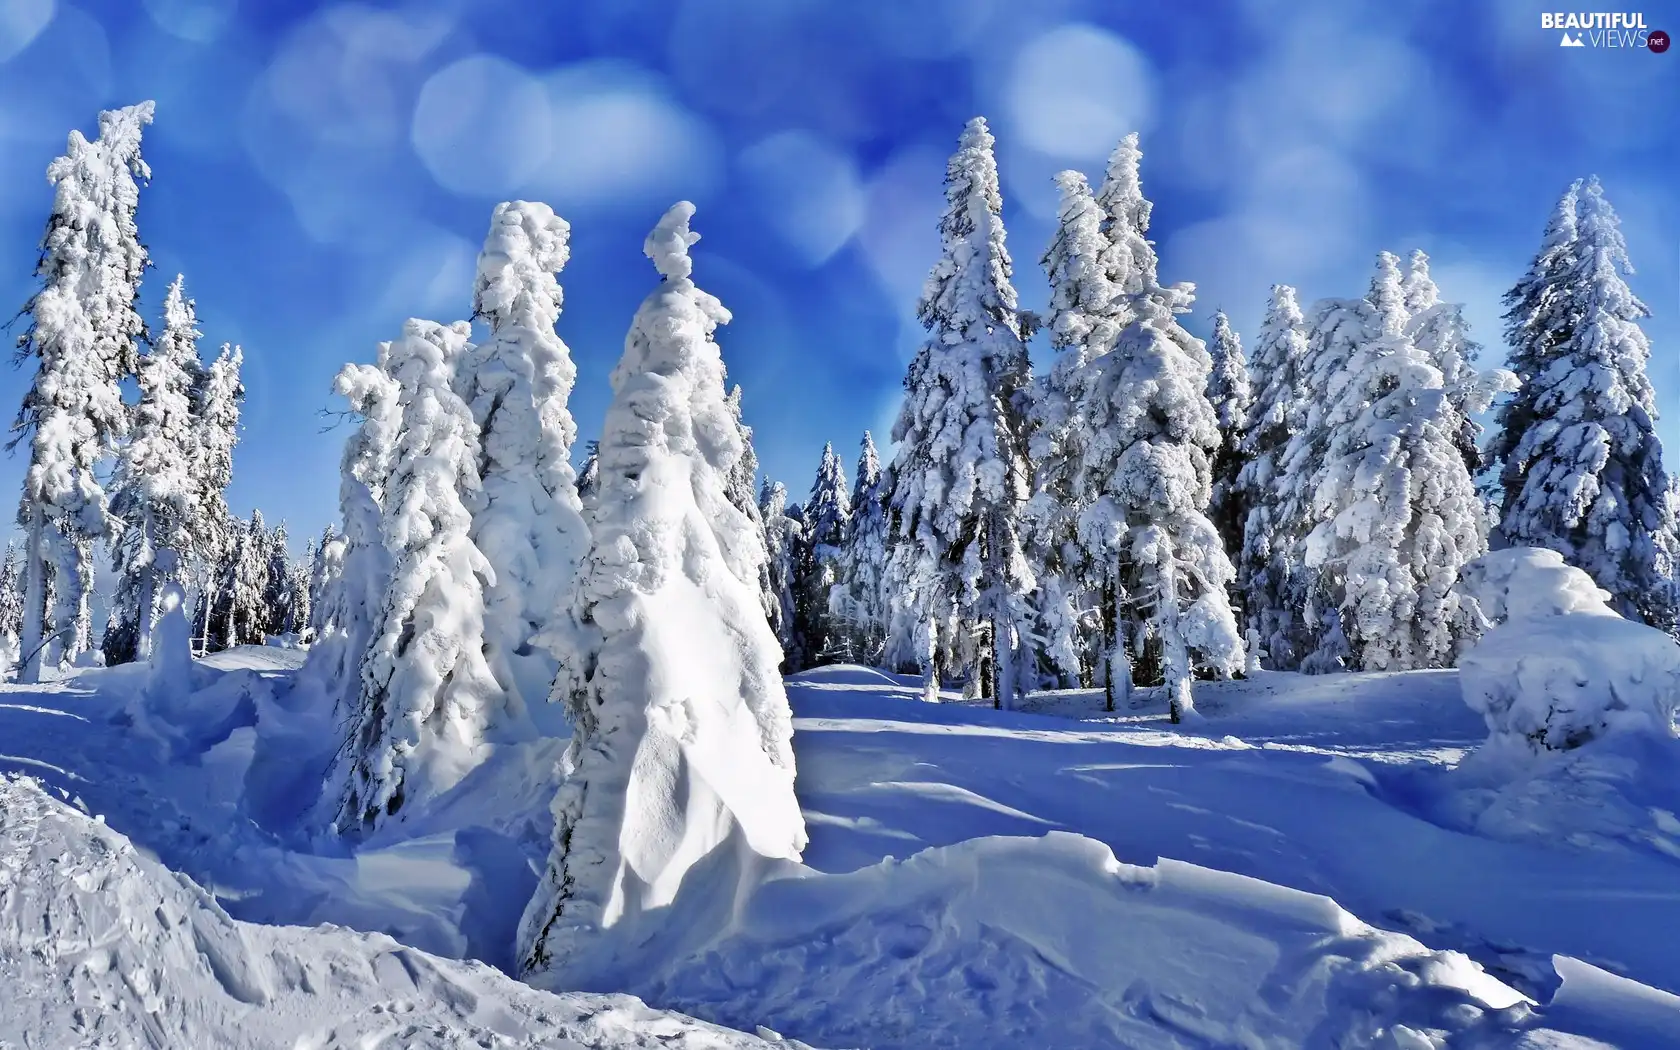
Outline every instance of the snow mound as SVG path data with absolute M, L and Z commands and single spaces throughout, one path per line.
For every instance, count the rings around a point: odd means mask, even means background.
M 1484 615 L 1492 622 L 1565 614 L 1616 615 L 1607 604 L 1612 596 L 1597 586 L 1585 572 L 1565 563 L 1561 554 L 1548 548 L 1516 547 L 1489 553 L 1468 564 L 1461 575 L 1466 590 L 1477 600 Z
M 1512 621 L 1492 630 L 1459 661 L 1464 702 L 1484 716 L 1491 740 L 1519 744 L 1536 753 L 1569 750 L 1614 732 L 1641 732 L 1666 737 L 1673 736 L 1673 718 L 1680 691 L 1680 645 L 1663 632 L 1613 616 L 1577 613 Z
M 727 1023 L 755 1015 L 804 1040 L 876 1047 L 1266 1046 L 1407 1047 L 1502 1045 L 1539 1021 L 1528 1000 L 1459 953 L 1432 951 L 1411 937 L 1372 929 L 1325 897 L 1167 859 L 1148 869 L 1118 862 L 1106 845 L 1079 835 L 1054 831 L 1043 838 L 983 837 L 837 876 L 789 865 L 738 904 L 732 935 L 694 951 L 664 937 L 644 944 L 645 955 L 611 976 L 650 1000 Z M 678 907 L 709 904 L 679 897 Z
M 648 1007 L 626 995 L 552 995 L 531 989 L 482 964 L 447 962 L 380 935 L 357 934 L 335 927 L 262 927 L 234 921 L 196 884 L 167 870 L 99 821 L 63 804 L 30 779 L 0 778 L 0 988 L 0 1045 L 42 1046 L 284 1048 L 295 1050 L 387 1046 L 424 1050 L 477 1047 L 797 1047 L 767 1034 L 761 1039 Z

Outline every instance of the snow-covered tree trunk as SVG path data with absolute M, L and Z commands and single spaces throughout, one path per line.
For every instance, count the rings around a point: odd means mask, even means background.
M 942 252 L 926 283 L 917 313 L 929 334 L 907 372 L 905 402 L 892 436 L 898 442 L 889 501 L 893 541 L 889 557 L 896 565 L 888 577 L 901 589 L 892 599 L 908 611 L 905 622 L 934 624 L 954 615 L 958 636 L 970 639 L 990 620 L 1017 627 L 1032 614 L 1026 596 L 1035 584 L 1023 550 L 1020 515 L 1029 495 L 1029 472 L 1020 394 L 1031 378 L 1001 217 L 1002 203 L 991 135 L 982 117 L 968 123 L 946 173 L 946 208 L 941 220 Z M 923 671 L 933 680 L 939 632 L 932 629 Z M 979 660 L 962 659 L 962 668 L 970 682 L 980 680 Z
M 490 564 L 493 582 L 486 589 L 485 656 L 501 687 L 529 702 L 523 682 L 550 682 L 556 670 L 530 640 L 552 620 L 587 541 L 582 506 L 569 456 L 577 433 L 567 405 L 577 375 L 567 347 L 555 332 L 563 295 L 556 277 L 569 259 L 569 225 L 546 205 L 521 201 L 498 204 L 479 260 L 473 311 L 490 326 L 490 339 L 467 354 L 459 364 L 456 385 L 481 430 L 480 465 L 484 497 L 473 510 L 472 539 Z M 541 666 L 521 670 L 536 659 Z
M 393 570 L 372 640 L 361 666 L 361 690 L 331 781 L 342 791 L 334 828 L 341 833 L 366 832 L 449 790 L 483 759 L 483 747 L 524 722 L 519 698 L 500 689 L 484 659 L 483 620 L 490 566 L 471 539 L 469 502 L 479 501 L 478 432 L 472 410 L 453 389 L 456 364 L 469 347 L 470 325 L 409 320 L 400 339 L 382 350 L 386 367 L 400 389 L 401 423 L 384 496 L 381 533 Z
M 19 352 L 40 363 L 15 425 L 14 445 L 28 439 L 30 452 L 18 522 L 26 531 L 28 565 L 21 680 L 39 682 L 44 665 L 74 659 L 90 645 L 89 597 L 93 583 L 93 541 L 115 537 L 121 525 L 112 515 L 96 467 L 127 433 L 129 419 L 119 382 L 134 373 L 144 325 L 136 309 L 140 279 L 149 263 L 134 222 L 140 183 L 151 174 L 140 154 L 142 128 L 152 120 L 153 103 L 100 113 L 100 137 L 91 143 L 77 131 L 70 133 L 66 154 L 50 163 L 47 175 L 56 192 L 36 272 L 43 285 L 23 309 L 30 319 Z M 47 609 L 45 564 L 52 562 L 56 599 Z
M 611 966 L 610 930 L 635 926 L 645 912 L 670 902 L 693 867 L 710 857 L 713 878 L 749 879 L 763 858 L 796 860 L 807 839 L 794 790 L 791 718 L 777 666 L 782 657 L 757 595 L 759 547 L 750 518 L 729 498 L 730 476 L 743 452 L 735 416 L 724 395 L 722 362 L 712 332 L 730 317 L 721 304 L 692 283 L 690 203 L 673 206 L 648 238 L 645 249 L 665 280 L 641 305 L 627 338 L 599 446 L 600 482 L 590 540 L 566 617 L 549 635 L 563 670 L 554 692 L 568 703 L 575 724 L 567 777 L 556 798 L 554 844 L 547 868 L 521 923 L 518 949 L 522 973 L 562 986 Z

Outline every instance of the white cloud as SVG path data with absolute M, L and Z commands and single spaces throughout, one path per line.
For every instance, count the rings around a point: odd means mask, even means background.
M 534 178 L 550 155 L 553 145 L 549 96 L 539 79 L 501 57 L 479 54 L 462 58 L 433 74 L 422 87 L 413 114 L 411 137 L 417 153 L 439 185 L 464 196 L 504 198 Z
M 861 225 L 865 211 L 865 194 L 852 156 L 808 131 L 789 131 L 761 140 L 742 152 L 738 162 L 755 201 L 771 228 L 808 265 L 815 266 L 827 261 L 848 242 Z
M 28 47 L 53 19 L 56 7 L 55 0 L 9 0 L 0 7 L 0 62 L 8 61 Z
M 1032 37 L 1016 54 L 1010 70 L 1005 99 L 1007 120 L 1006 133 L 1025 147 L 1053 157 L 1081 161 L 1105 156 L 1126 132 L 1148 130 L 1154 117 L 1154 79 L 1147 60 L 1130 42 L 1101 28 L 1070 22 Z
M 544 78 L 548 95 L 550 151 L 527 186 L 559 209 L 617 207 L 665 202 L 683 197 L 699 200 L 709 195 L 721 179 L 721 149 L 709 124 L 670 98 L 658 78 L 633 66 L 612 62 L 588 62 L 566 67 Z

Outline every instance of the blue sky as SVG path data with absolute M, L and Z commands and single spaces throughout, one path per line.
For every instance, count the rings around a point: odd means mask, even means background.
M 1221 305 L 1246 337 L 1256 328 L 1272 281 L 1296 283 L 1305 298 L 1361 293 L 1377 250 L 1427 249 L 1445 298 L 1463 302 L 1489 357 L 1499 358 L 1498 296 L 1526 266 L 1554 200 L 1571 178 L 1596 172 L 1622 215 L 1649 321 L 1665 444 L 1680 448 L 1680 52 L 1560 47 L 1532 2 L 1370 4 L 1252 0 L 1171 5 L 1088 0 L 484 0 L 306 6 L 269 0 L 5 0 L 0 22 L 0 303 L 23 304 L 50 195 L 43 172 L 72 127 L 93 131 L 97 110 L 153 97 L 158 111 L 144 148 L 154 173 L 138 218 L 157 265 L 143 296 L 151 320 L 171 275 L 183 271 L 209 345 L 235 341 L 246 347 L 246 423 L 230 503 L 289 521 L 296 537 L 335 519 L 340 430 L 327 432 L 331 377 L 345 360 L 365 360 L 412 315 L 447 321 L 469 313 L 474 257 L 496 201 L 516 197 L 551 202 L 574 226 L 561 329 L 581 372 L 573 407 L 585 440 L 597 431 L 630 315 L 657 279 L 639 244 L 664 207 L 684 196 L 697 202 L 696 279 L 735 312 L 720 338 L 767 470 L 802 496 L 827 439 L 851 462 L 862 429 L 887 430 L 916 338 L 912 304 L 936 252 L 943 163 L 967 117 L 987 114 L 998 138 L 1008 229 L 1024 306 L 1042 306 L 1047 292 L 1037 261 L 1050 235 L 1056 170 L 1076 166 L 1095 176 L 1119 136 L 1140 130 L 1164 277 L 1198 284 L 1197 333 Z M 1647 26 L 1680 31 L 1680 2 L 1643 6 Z M 29 376 L 0 370 L 0 403 L 17 404 Z M 23 462 L 0 459 L 0 492 L 18 488 Z

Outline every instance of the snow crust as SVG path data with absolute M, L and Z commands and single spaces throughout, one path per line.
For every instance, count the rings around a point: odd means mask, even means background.
M 379 934 L 363 934 L 332 926 L 310 928 L 259 926 L 232 920 L 205 890 L 169 870 L 97 819 L 66 804 L 29 779 L 0 776 L 0 986 L 0 1045 L 127 1048 L 188 1047 L 342 1050 L 388 1046 L 416 1050 L 495 1047 L 732 1048 L 798 1045 L 758 1038 L 646 1006 L 626 995 L 553 995 L 531 989 L 480 963 L 448 962 Z

